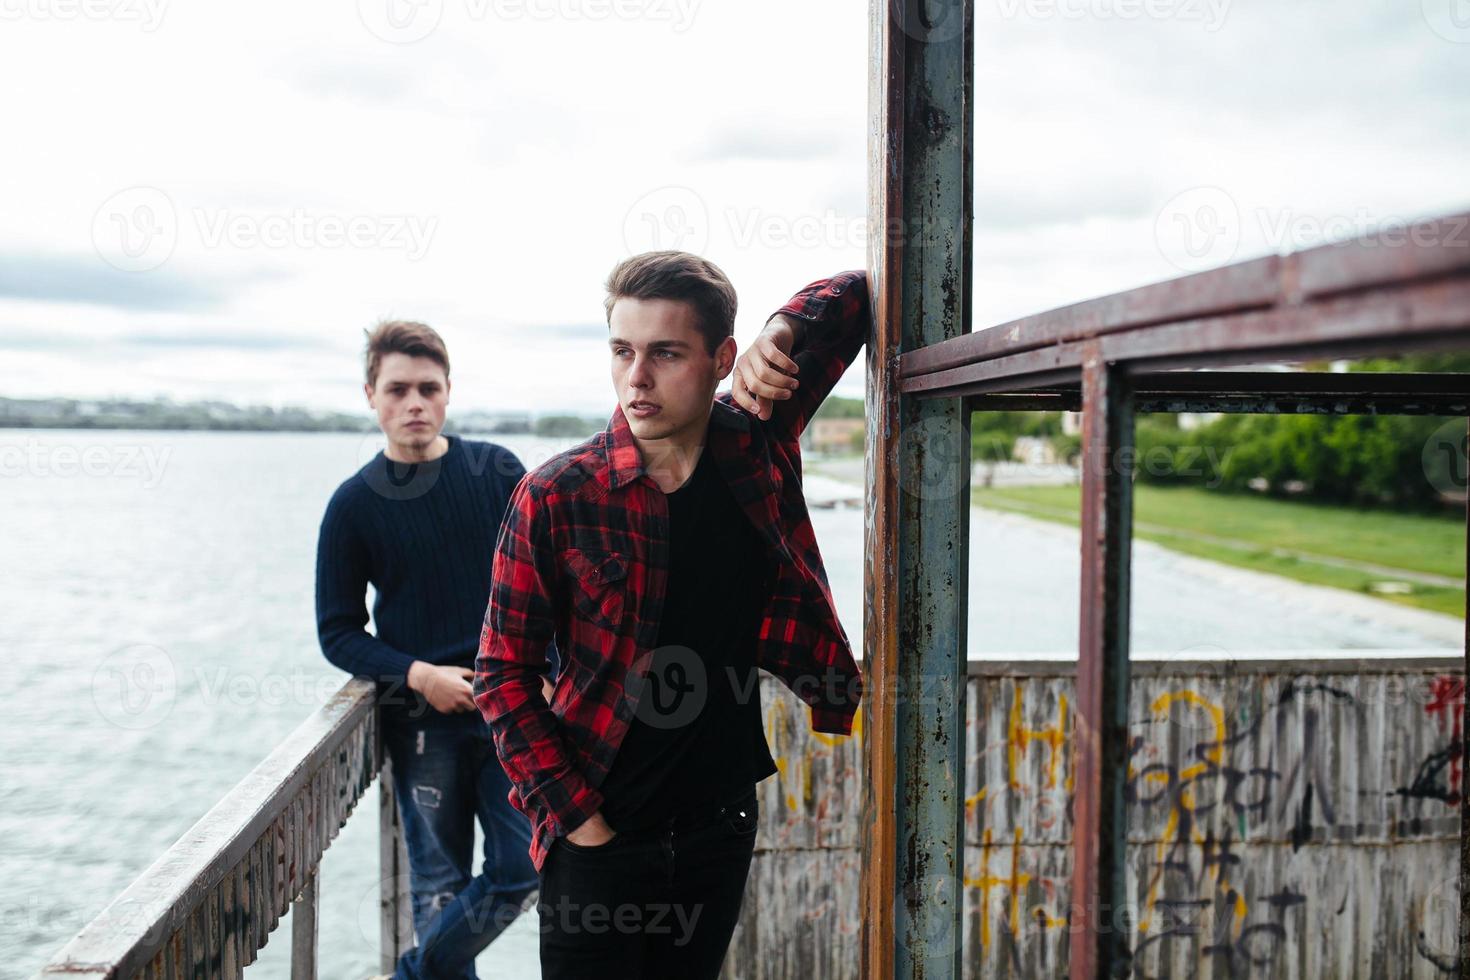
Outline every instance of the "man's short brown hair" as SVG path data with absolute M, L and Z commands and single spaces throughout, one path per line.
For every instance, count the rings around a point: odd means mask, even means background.
M 401 353 L 413 357 L 427 357 L 439 364 L 443 369 L 447 378 L 449 374 L 449 359 L 446 346 L 438 333 L 429 326 L 415 321 L 386 320 L 379 323 L 370 331 L 366 331 L 365 365 L 366 379 L 369 386 L 375 388 L 382 357 L 391 353 Z
M 613 304 L 620 298 L 681 300 L 689 303 L 696 313 L 698 329 L 705 340 L 708 353 L 713 354 L 724 339 L 733 336 L 737 304 L 736 292 L 726 275 L 712 262 L 688 252 L 668 250 L 642 253 L 623 260 L 611 272 L 606 283 L 605 307 L 609 323 Z

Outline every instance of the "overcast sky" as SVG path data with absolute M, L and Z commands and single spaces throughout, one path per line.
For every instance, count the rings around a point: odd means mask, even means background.
M 362 329 L 383 316 L 426 320 L 447 338 L 453 363 L 454 409 L 606 412 L 611 407 L 600 284 L 619 258 L 653 247 L 687 247 L 718 262 L 739 289 L 741 346 L 795 289 L 817 277 L 865 263 L 867 5 L 857 0 L 262 0 L 240 5 L 191 0 L 0 0 L 0 215 L 0 394 L 209 398 L 358 410 Z M 1470 2 L 1459 0 L 977 0 L 975 326 L 1414 216 L 1470 209 Z M 861 371 L 850 371 L 841 391 L 861 395 Z

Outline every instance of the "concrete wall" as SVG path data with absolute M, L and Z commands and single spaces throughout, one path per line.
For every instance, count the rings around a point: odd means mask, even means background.
M 1447 977 L 1454 961 L 1461 767 L 1457 748 L 1464 693 L 1459 660 L 1136 663 L 1131 697 L 1134 741 L 1129 779 L 1130 920 L 1138 977 L 1268 978 Z M 967 688 L 966 915 L 960 937 L 967 976 L 1049 978 L 1065 975 L 1069 900 L 1072 670 L 1063 663 L 972 663 Z M 761 828 L 743 916 L 725 968 L 726 977 L 819 980 L 857 976 L 862 771 L 860 726 L 849 739 L 810 733 L 806 711 L 778 681 L 762 679 L 767 736 L 780 773 L 761 784 Z

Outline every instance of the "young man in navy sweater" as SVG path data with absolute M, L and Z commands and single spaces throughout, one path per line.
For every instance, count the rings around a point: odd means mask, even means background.
M 511 492 L 526 470 L 514 454 L 501 446 L 441 434 L 450 392 L 448 355 L 441 337 L 426 325 L 397 320 L 379 325 L 367 338 L 365 393 L 387 439 L 387 447 L 335 490 L 322 521 L 317 555 L 316 600 L 319 638 L 326 658 L 345 671 L 378 681 L 380 715 L 410 861 L 412 912 L 419 945 L 399 958 L 394 978 L 475 978 L 474 958 L 514 919 L 538 883 L 529 855 L 530 825 L 507 801 L 510 785 L 496 754 L 489 729 L 472 699 L 471 676 L 491 575 L 494 546 Z M 471 876 L 475 818 L 485 831 L 481 874 Z M 374 586 L 376 635 L 366 632 L 365 590 Z

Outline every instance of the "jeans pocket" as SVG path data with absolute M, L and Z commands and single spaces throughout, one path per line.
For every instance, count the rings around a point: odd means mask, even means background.
M 597 854 L 613 849 L 627 836 L 621 832 L 616 832 L 612 838 L 600 845 L 579 845 L 572 842 L 565 836 L 560 837 L 555 840 L 568 851 L 580 854 Z

